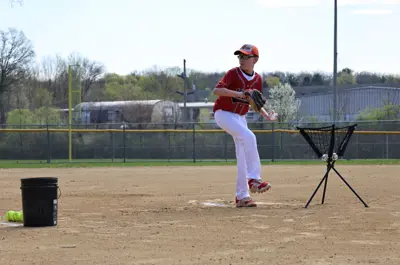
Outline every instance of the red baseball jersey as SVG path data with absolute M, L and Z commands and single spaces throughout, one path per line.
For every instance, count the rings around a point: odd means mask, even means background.
M 238 91 L 242 91 L 248 89 L 256 89 L 262 92 L 262 79 L 260 75 L 256 73 L 251 77 L 244 74 L 238 66 L 234 68 L 230 69 L 218 83 L 216 87 L 219 88 L 226 88 L 232 90 Z M 215 102 L 213 109 L 214 113 L 219 109 L 236 113 L 240 115 L 244 115 L 248 112 L 249 108 L 249 104 L 247 100 L 240 98 L 236 98 L 221 96 L 219 96 Z

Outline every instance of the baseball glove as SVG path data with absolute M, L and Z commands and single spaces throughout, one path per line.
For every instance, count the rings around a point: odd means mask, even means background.
M 260 91 L 256 90 L 246 90 L 245 93 L 245 95 L 249 103 L 255 112 L 260 112 L 266 102 L 266 98 L 264 97 Z

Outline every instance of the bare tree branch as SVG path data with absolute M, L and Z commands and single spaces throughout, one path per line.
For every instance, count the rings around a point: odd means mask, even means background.
M 27 39 L 22 31 L 18 31 L 15 29 L 11 28 L 7 31 L 0 31 L 0 100 L 4 103 L 3 93 L 10 91 L 13 86 L 16 86 L 25 80 L 31 73 L 31 68 L 35 55 L 31 41 Z M 5 124 L 5 109 L 4 104 L 1 104 L 0 113 L 0 123 Z
M 83 87 L 82 92 L 82 96 L 85 97 L 88 93 L 94 83 L 103 75 L 105 71 L 105 67 L 103 64 L 96 61 L 92 61 L 88 58 L 84 57 L 77 53 L 71 53 L 68 58 L 68 64 L 73 65 L 77 75 L 80 79 L 82 83 Z

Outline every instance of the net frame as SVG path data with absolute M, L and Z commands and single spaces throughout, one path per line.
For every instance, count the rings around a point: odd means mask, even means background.
M 337 158 L 343 157 L 346 149 L 351 137 L 353 134 L 357 125 L 358 124 L 354 124 L 349 126 L 337 127 L 334 124 L 330 126 L 318 127 L 296 127 L 304 138 L 308 143 L 318 158 L 322 158 L 324 154 L 327 155 L 329 159 L 333 159 L 335 153 L 339 157 Z M 344 134 L 344 137 L 341 135 Z
M 335 168 L 335 164 L 338 158 L 343 156 L 350 140 L 356 128 L 357 124 L 350 125 L 348 126 L 338 127 L 334 124 L 330 126 L 316 127 L 296 127 L 300 133 L 314 151 L 316 155 L 327 163 L 327 169 L 325 174 L 305 206 L 306 209 L 310 203 L 323 182 L 325 182 L 322 199 L 322 204 L 324 204 L 326 192 L 328 177 L 330 171 L 333 170 L 364 205 L 365 207 L 369 207 L 338 171 Z M 325 138 L 314 136 L 316 135 L 325 135 Z

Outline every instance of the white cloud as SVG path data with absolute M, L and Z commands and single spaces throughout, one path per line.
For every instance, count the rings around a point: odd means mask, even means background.
M 394 13 L 391 11 L 393 10 L 383 9 L 365 9 L 361 10 L 356 10 L 352 12 L 353 14 L 368 15 L 385 15 Z
M 257 3 L 262 6 L 270 8 L 291 7 L 311 7 L 320 5 L 327 6 L 333 6 L 333 1 L 321 0 L 257 0 Z M 400 4 L 400 0 L 337 0 L 338 6 L 359 6 L 372 4 L 377 5 L 393 5 Z

